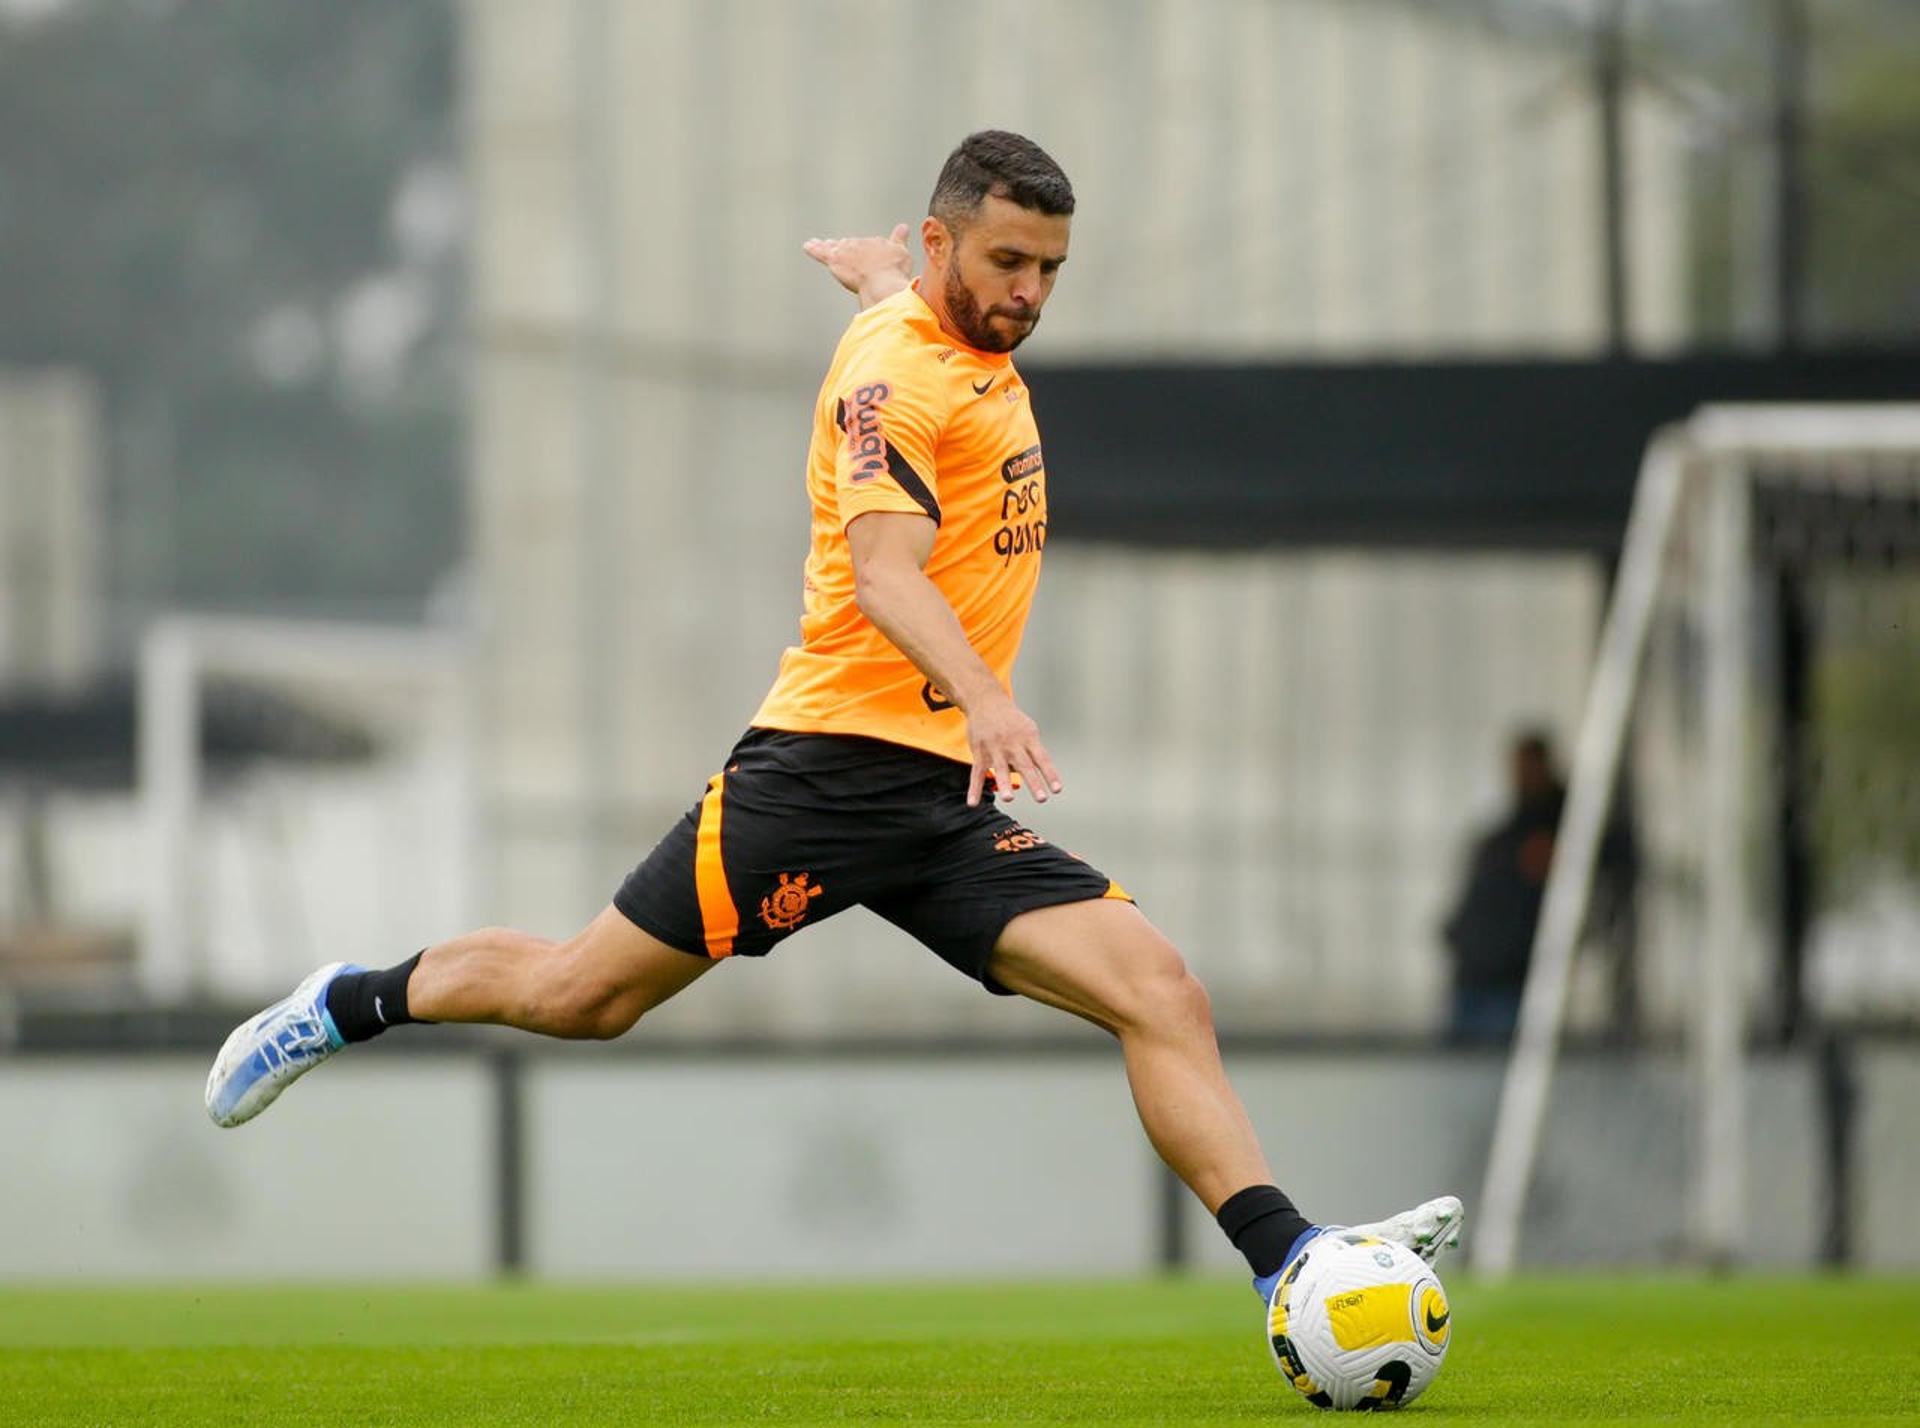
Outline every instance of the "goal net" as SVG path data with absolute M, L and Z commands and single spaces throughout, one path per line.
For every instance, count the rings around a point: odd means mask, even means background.
M 1920 406 L 1710 407 L 1653 440 L 1643 465 L 1573 761 L 1569 793 L 1496 1120 L 1473 1252 L 1477 1268 L 1497 1276 L 1527 1259 L 1734 1261 L 1842 1255 L 1847 1231 L 1846 1087 L 1834 1071 L 1834 1035 L 1866 1027 L 1920 1028 Z M 1603 850 L 1625 828 L 1634 846 L 1632 951 L 1621 997 L 1582 1000 Z

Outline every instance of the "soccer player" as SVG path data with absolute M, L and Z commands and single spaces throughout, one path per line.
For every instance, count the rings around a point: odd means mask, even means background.
M 699 801 L 626 879 L 608 908 L 565 943 L 494 927 L 438 944 L 385 971 L 330 963 L 228 1037 L 209 1075 L 205 1103 L 216 1124 L 235 1127 L 260 1113 L 294 1080 L 346 1047 L 407 1023 L 495 1023 L 564 1038 L 614 1038 L 728 957 L 765 955 L 789 935 L 857 903 L 876 911 L 993 993 L 1022 995 L 1090 1020 L 1116 1037 L 1146 1135 L 1245 1255 L 1264 1299 L 1290 1258 L 1319 1231 L 1280 1190 L 1220 1061 L 1207 996 L 1176 950 L 1114 881 L 1015 821 L 1001 806 L 1021 787 L 1042 804 L 1064 787 L 1035 722 L 1012 698 L 1010 679 L 1049 533 L 1045 462 L 1027 391 L 1010 355 L 1035 329 L 1067 257 L 1074 196 L 1065 174 L 1039 146 L 1016 134 L 990 130 L 968 136 L 944 163 L 922 226 L 924 274 L 909 284 L 902 237 L 807 245 L 865 304 L 841 338 L 815 406 L 808 469 L 812 530 L 799 643 L 786 651 L 769 694 Z M 1363 1229 L 1408 1244 L 1428 1260 L 1458 1239 L 1461 1203 L 1445 1196 Z

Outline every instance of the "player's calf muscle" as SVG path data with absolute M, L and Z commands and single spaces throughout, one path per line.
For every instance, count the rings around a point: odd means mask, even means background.
M 713 963 L 669 947 L 644 933 L 611 906 L 572 939 L 558 943 L 509 928 L 485 928 L 432 948 L 423 954 L 408 984 L 411 1013 L 418 1020 L 502 1024 L 542 1034 L 572 1039 L 611 1039 L 631 1028 L 644 1013 L 666 1001 L 710 969 Z
M 568 955 L 566 949 L 557 949 L 546 961 L 545 975 L 539 980 L 528 1008 L 528 1021 L 520 1023 L 528 1029 L 563 1038 L 601 1040 L 614 1039 L 633 1027 L 647 1007 L 638 989 L 610 982 L 583 964 L 584 958 Z
M 427 950 L 409 983 L 409 999 L 414 1015 L 426 1021 L 499 1023 L 551 1034 L 567 1034 L 554 1026 L 566 1010 L 553 996 L 558 944 L 508 927 L 482 928 Z
M 518 1028 L 565 1039 L 607 1040 L 621 1035 L 638 1021 L 647 1004 L 637 989 L 609 978 L 578 947 L 541 942 L 528 938 L 508 974 L 499 979 L 505 1002 L 500 1020 Z

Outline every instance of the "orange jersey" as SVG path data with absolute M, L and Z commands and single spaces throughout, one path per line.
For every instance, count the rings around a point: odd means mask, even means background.
M 864 512 L 921 513 L 939 526 L 925 572 L 954 610 L 971 646 L 1007 689 L 1036 586 L 1047 531 L 1044 461 L 1026 390 L 1008 355 L 976 351 L 948 337 L 917 289 L 909 288 L 857 315 L 837 348 L 816 407 L 808 467 L 812 525 L 799 644 L 785 651 L 773 686 L 751 723 L 760 728 L 867 736 L 970 762 L 965 716 L 866 618 L 857 605 L 846 525 Z

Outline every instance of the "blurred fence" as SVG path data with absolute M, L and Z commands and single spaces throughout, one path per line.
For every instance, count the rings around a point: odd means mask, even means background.
M 0 1278 L 471 1278 L 504 1270 L 558 1278 L 1118 1275 L 1181 1266 L 1233 1273 L 1241 1263 L 1202 1208 L 1168 1176 L 1139 1136 L 1113 1048 L 1092 1033 L 1036 1054 L 983 1043 L 786 1052 L 756 1047 L 532 1049 L 500 1057 L 444 1037 L 433 1055 L 382 1044 L 327 1068 L 240 1132 L 214 1132 L 198 1109 L 202 1056 L 22 1054 L 0 1060 L 0 1135 L 35 1152 L 9 1163 Z M 1491 1129 L 1500 1053 L 1337 1047 L 1293 1056 L 1228 1043 L 1228 1061 L 1282 1181 L 1309 1215 L 1383 1214 L 1443 1187 L 1472 1191 Z M 1920 1266 L 1912 1206 L 1920 1171 L 1906 1127 L 1920 1116 L 1920 1058 L 1911 1045 L 1865 1042 L 1850 1057 L 1854 1088 L 1866 1110 L 1834 1175 L 1811 1057 L 1771 1054 L 1754 1065 L 1751 1263 L 1791 1269 L 1821 1263 L 1831 1196 L 1841 1195 L 1855 1231 L 1851 1264 L 1880 1270 Z M 1521 1251 L 1524 1266 L 1671 1265 L 1683 1256 L 1685 1073 L 1676 1058 L 1628 1063 L 1615 1053 L 1586 1052 L 1565 1067 Z

